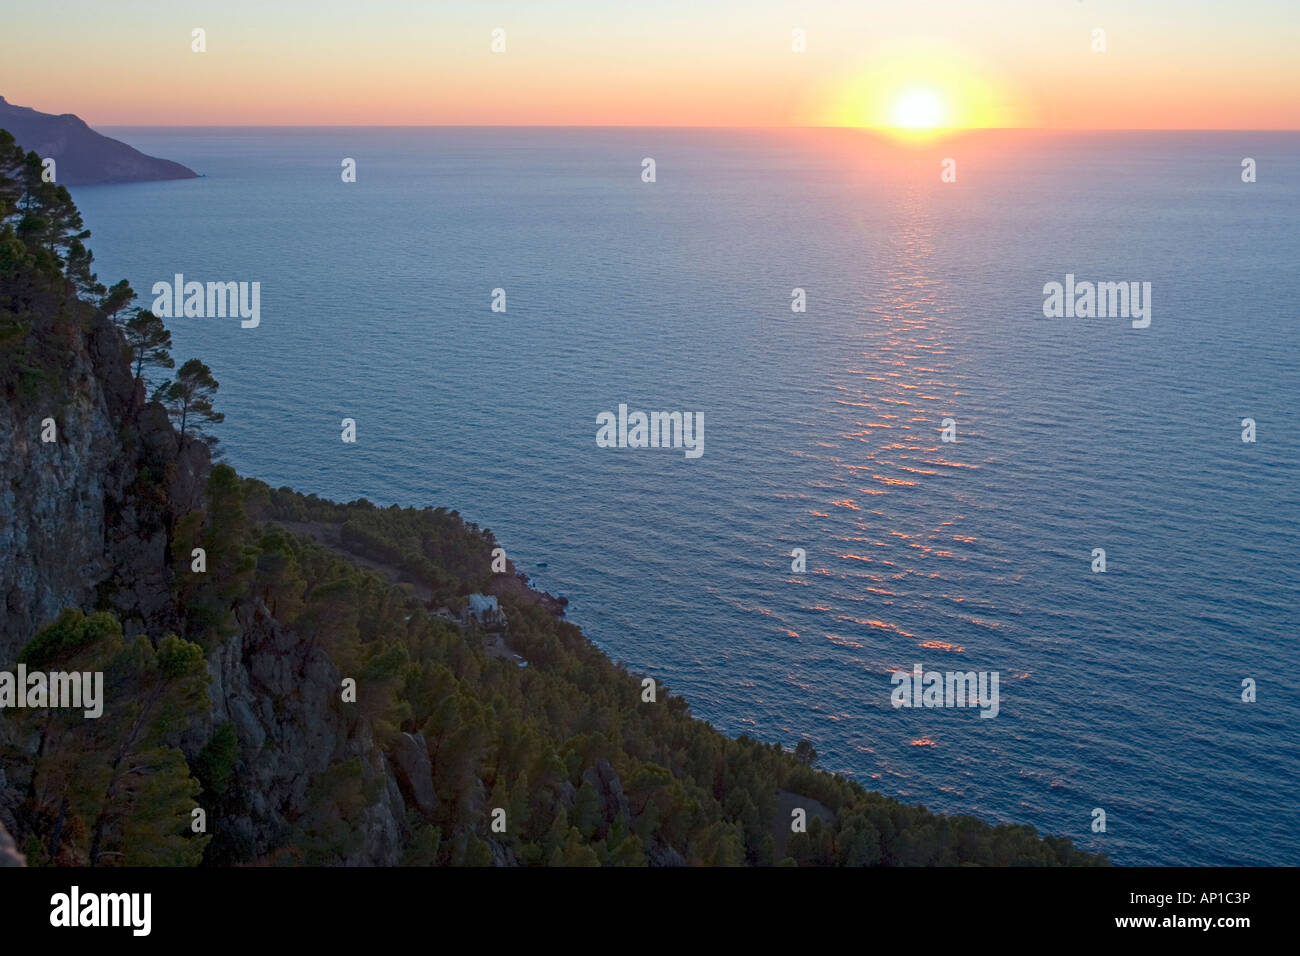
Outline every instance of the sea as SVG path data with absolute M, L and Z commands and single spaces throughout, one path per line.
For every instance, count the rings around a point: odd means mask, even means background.
M 169 318 L 177 363 L 199 356 L 217 377 L 223 457 L 243 474 L 340 501 L 447 507 L 491 531 L 536 586 L 569 599 L 568 617 L 613 659 L 662 681 L 723 733 L 817 749 L 818 765 L 909 803 L 1062 835 L 1123 865 L 1300 865 L 1300 329 L 1300 133 L 983 131 L 918 143 L 859 129 L 499 128 L 256 128 L 107 128 L 103 132 L 202 173 L 197 180 L 74 188 L 102 282 L 128 279 L 149 308 L 155 282 L 259 282 L 260 323 L 244 329 L 238 317 Z M 704 452 L 598 444 L 598 417 L 619 410 L 701 415 Z M 904 702 L 896 677 L 917 670 L 998 675 L 998 709 Z M 1150 324 L 1120 314 L 1047 316 L 1050 284 L 1135 283 Z M 355 421 L 356 442 L 342 442 L 343 418 Z

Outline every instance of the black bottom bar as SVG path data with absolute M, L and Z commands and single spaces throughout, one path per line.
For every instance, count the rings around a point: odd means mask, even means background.
M 483 945 L 514 936 L 539 941 L 636 939 L 655 946 L 676 935 L 678 944 L 718 934 L 733 941 L 782 929 L 813 940 L 842 937 L 883 942 L 981 945 L 1025 934 L 1025 942 L 1093 938 L 1186 941 L 1194 936 L 1228 946 L 1261 929 L 1279 933 L 1289 921 L 1282 913 L 1296 876 L 1293 869 L 1122 868 L 1065 870 L 988 869 L 908 870 L 613 870 L 335 869 L 250 868 L 234 870 L 122 870 L 0 869 L 0 922 L 6 943 L 66 937 L 134 945 L 155 942 L 221 942 L 392 943 L 410 933 L 434 946 L 452 942 L 451 927 L 469 931 Z M 73 886 L 78 900 L 76 919 L 116 920 L 120 926 L 71 927 Z M 147 894 L 148 935 L 135 935 L 145 924 L 144 896 L 128 909 L 126 897 L 104 898 L 98 894 Z

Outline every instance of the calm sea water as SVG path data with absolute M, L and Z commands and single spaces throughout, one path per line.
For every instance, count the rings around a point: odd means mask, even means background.
M 809 737 L 825 766 L 906 801 L 1064 834 L 1122 864 L 1300 864 L 1297 523 L 1300 513 L 1300 229 L 1300 136 L 1283 133 L 981 134 L 926 147 L 897 147 L 856 131 L 301 129 L 109 130 L 137 147 L 205 173 L 196 181 L 76 189 L 103 279 L 129 278 L 148 306 L 151 284 L 179 272 L 191 279 L 261 282 L 261 327 L 246 331 L 233 319 L 172 319 L 176 358 L 203 357 L 219 380 L 226 458 L 243 473 L 336 499 L 450 507 L 495 532 L 519 567 L 572 601 L 570 615 L 612 657 L 661 678 L 718 728 L 788 745 Z M 924 668 L 1000 672 L 1001 714 L 986 720 L 974 709 L 893 709 L 890 671 Z M 618 407 L 703 412 L 706 452 L 597 449 L 595 416 Z M 1044 319 L 1042 287 L 1065 278 L 1153 283 L 1151 328 L 1135 331 L 1126 319 Z M 358 443 L 340 442 L 341 418 L 357 419 Z M 942 158 L 957 159 L 958 182 L 940 183 Z M 1258 183 L 1241 183 L 1240 161 L 1257 160 Z M 807 574 L 791 573 L 792 549 L 807 549 Z M 1257 420 L 1258 443 L 1241 442 L 1242 418 Z M 341 182 L 342 158 L 357 160 L 358 182 Z M 955 419 L 958 442 L 940 442 L 941 419 Z M 656 159 L 657 183 L 641 182 L 642 157 Z M 490 311 L 492 289 L 505 288 L 508 312 Z M 793 288 L 806 289 L 807 313 L 790 311 Z M 1241 701 L 1243 678 L 1258 682 L 1258 702 Z M 1106 549 L 1107 573 L 1090 571 L 1095 547 Z M 1107 832 L 1091 832 L 1094 807 L 1106 810 Z

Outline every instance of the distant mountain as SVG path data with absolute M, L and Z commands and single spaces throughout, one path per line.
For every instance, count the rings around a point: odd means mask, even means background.
M 36 152 L 43 158 L 53 158 L 57 165 L 57 183 L 69 186 L 105 183 L 121 183 L 196 178 L 198 174 L 178 163 L 145 155 L 126 144 L 94 131 L 80 118 L 72 114 L 53 115 L 40 112 L 28 107 L 15 106 L 0 95 L 0 128 L 9 130 L 23 149 Z

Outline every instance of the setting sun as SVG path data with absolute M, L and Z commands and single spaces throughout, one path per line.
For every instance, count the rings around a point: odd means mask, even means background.
M 898 97 L 891 111 L 892 125 L 909 130 L 930 130 L 945 125 L 946 109 L 942 99 L 932 89 L 910 89 Z
M 963 130 L 1024 125 L 1031 116 L 1023 97 L 1012 94 L 998 64 L 988 63 L 946 42 L 921 43 L 911 42 L 881 51 L 826 98 L 825 122 L 831 125 L 856 126 L 876 130 L 897 141 L 922 144 Z

